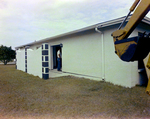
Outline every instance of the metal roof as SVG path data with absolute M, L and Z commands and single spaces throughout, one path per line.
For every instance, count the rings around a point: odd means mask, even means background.
M 89 30 L 94 29 L 98 26 L 100 26 L 102 28 L 110 26 L 121 23 L 124 19 L 126 16 L 122 17 L 115 19 L 100 23 L 96 24 L 86 27 L 76 30 L 72 31 L 62 34 L 56 36 L 50 37 L 37 41 L 26 44 L 16 47 L 14 48 L 16 49 L 21 48 L 27 46 L 35 45 L 36 44 L 45 43 L 51 40 L 52 40 L 66 36 L 73 35 L 71 34 L 79 33 L 84 31 L 88 31 Z M 143 22 L 150 25 L 150 18 L 146 17 L 141 21 Z M 128 21 L 129 20 L 131 16 L 126 20 Z

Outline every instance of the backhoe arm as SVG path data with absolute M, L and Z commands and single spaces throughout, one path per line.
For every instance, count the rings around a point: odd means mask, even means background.
M 150 0 L 136 0 L 130 9 L 130 11 L 125 19 L 121 25 L 119 26 L 118 30 L 115 31 L 111 34 L 113 38 L 115 47 L 115 52 L 123 61 L 130 62 L 128 61 L 143 60 L 144 58 L 144 63 L 146 68 L 147 76 L 149 79 L 148 85 L 146 91 L 150 96 L 150 52 L 150 32 L 148 35 L 144 34 L 142 36 L 138 36 L 130 38 L 128 38 L 129 36 L 141 21 L 146 15 L 149 12 L 150 8 Z M 133 14 L 129 20 L 128 22 L 122 30 L 121 28 L 130 14 L 134 9 L 135 9 L 136 5 L 137 7 Z
M 150 0 L 141 0 L 141 3 L 140 0 L 136 0 L 132 6 L 131 5 L 130 11 L 126 18 L 127 20 L 127 18 L 130 14 L 133 10 L 134 12 L 135 7 L 137 6 L 137 7 L 134 13 L 131 17 L 130 19 L 124 28 L 125 29 L 121 29 L 120 30 L 121 26 L 118 28 L 120 29 L 112 33 L 112 35 L 115 41 L 117 40 L 121 40 L 127 38 L 128 38 L 128 37 L 133 31 L 136 27 L 141 21 L 149 11 L 150 9 Z M 139 2 L 139 6 L 138 4 Z
M 112 34 L 113 40 L 114 38 L 115 50 L 116 54 L 124 61 L 134 61 L 133 57 L 132 59 L 134 53 L 136 49 L 133 49 L 133 47 L 137 46 L 138 39 L 135 38 L 131 39 L 127 39 L 128 37 L 133 31 L 136 27 L 149 11 L 150 7 L 150 0 L 136 0 L 130 9 L 130 12 L 129 13 L 122 24 L 121 25 L 118 30 L 114 31 Z M 137 7 L 130 19 L 124 28 L 122 30 L 121 28 L 123 24 L 132 11 L 134 10 L 136 6 L 137 6 Z M 145 57 L 145 55 L 141 57 L 141 60 L 144 56 Z M 139 59 L 134 59 L 137 60 Z M 138 4 L 139 2 L 139 6 Z

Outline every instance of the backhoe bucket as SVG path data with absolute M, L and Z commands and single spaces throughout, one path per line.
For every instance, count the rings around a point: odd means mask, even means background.
M 126 39 L 115 41 L 115 46 L 117 55 L 124 61 L 128 62 L 131 61 L 141 60 L 145 58 L 148 54 L 150 51 L 150 38 L 148 37 L 142 37 L 136 36 L 138 37 L 134 37 Z

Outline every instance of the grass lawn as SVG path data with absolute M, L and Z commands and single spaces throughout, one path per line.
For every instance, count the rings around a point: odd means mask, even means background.
M 15 65 L 0 65 L 0 118 L 3 118 L 7 119 L 11 118 L 18 119 L 24 119 L 28 118 L 30 119 L 34 118 L 39 119 L 43 118 L 44 119 L 76 119 L 85 119 L 118 118 L 150 118 L 150 97 L 145 92 L 145 87 L 135 87 L 130 89 L 119 86 L 116 86 L 112 84 L 101 81 L 95 81 L 83 78 L 78 78 L 71 76 L 50 79 L 48 80 L 44 80 L 21 71 L 15 69 Z

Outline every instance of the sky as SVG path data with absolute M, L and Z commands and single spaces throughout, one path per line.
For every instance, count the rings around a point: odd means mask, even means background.
M 0 45 L 9 46 L 7 47 L 11 46 L 14 49 L 18 46 L 22 45 L 36 41 L 46 38 L 54 36 L 68 32 L 82 28 L 99 23 L 122 17 L 127 15 L 132 4 L 133 4 L 134 0 L 0 0 Z M 150 17 L 150 13 L 146 16 Z

